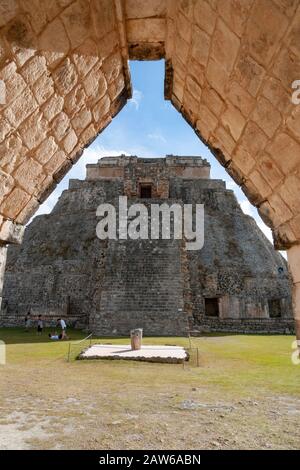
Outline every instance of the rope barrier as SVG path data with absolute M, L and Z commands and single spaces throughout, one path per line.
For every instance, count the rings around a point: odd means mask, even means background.
M 81 340 L 79 340 L 75 342 L 69 342 L 68 353 L 67 358 L 67 362 L 70 362 L 70 358 L 71 354 L 72 346 L 77 346 L 82 343 L 86 341 L 90 340 L 90 346 L 91 344 L 93 333 L 91 333 L 85 338 Z

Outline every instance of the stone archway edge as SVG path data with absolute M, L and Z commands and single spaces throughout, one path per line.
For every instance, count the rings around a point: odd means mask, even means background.
M 145 2 L 138 0 L 58 0 L 54 3 L 12 0 L 0 4 L 0 81 L 1 102 L 0 115 L 0 232 L 4 243 L 19 239 L 10 224 L 24 225 L 79 158 L 82 152 L 111 121 L 132 95 L 128 59 L 147 60 L 166 58 L 165 94 L 203 140 L 256 207 L 265 222 L 272 228 L 276 249 L 289 249 L 291 261 L 297 251 L 300 239 L 300 105 L 292 101 L 293 83 L 300 79 L 299 2 L 286 3 L 280 0 L 264 0 L 234 1 L 152 0 Z M 296 280 L 299 260 L 296 255 L 296 263 L 290 262 L 291 270 Z M 298 299 L 299 281 L 295 281 L 295 298 Z

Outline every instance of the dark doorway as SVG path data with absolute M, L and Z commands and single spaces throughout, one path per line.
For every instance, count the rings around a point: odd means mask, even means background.
M 271 299 L 273 300 L 268 300 L 269 312 L 269 317 L 272 318 L 277 318 L 281 317 L 281 304 L 280 299 Z
M 140 187 L 140 198 L 151 198 L 152 196 L 152 188 L 150 184 L 142 184 Z
M 211 317 L 218 317 L 219 315 L 219 307 L 218 298 L 205 298 L 205 315 Z

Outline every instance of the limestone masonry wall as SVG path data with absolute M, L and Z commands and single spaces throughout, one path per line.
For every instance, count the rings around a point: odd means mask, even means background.
M 83 326 L 98 334 L 113 335 L 127 335 L 131 328 L 142 327 L 146 335 L 185 335 L 189 331 L 195 334 L 206 331 L 277 332 L 293 331 L 291 296 L 291 283 L 286 262 L 261 232 L 253 219 L 242 212 L 232 191 L 226 189 L 224 181 L 186 177 L 183 169 L 188 167 L 189 161 L 177 156 L 172 159 L 138 159 L 134 157 L 120 157 L 113 159 L 102 159 L 95 167 L 99 167 L 93 178 L 83 181 L 71 180 L 69 189 L 63 192 L 51 214 L 36 217 L 26 230 L 23 245 L 9 248 L 3 295 L 4 299 L 0 319 L 0 323 L 6 325 L 21 324 L 29 308 L 34 316 L 40 312 L 49 324 L 62 314 L 70 325 Z M 144 199 L 136 192 L 128 194 L 128 205 L 139 201 L 149 207 L 150 203 L 205 204 L 205 243 L 201 251 L 186 251 L 185 240 L 99 240 L 96 235 L 96 209 L 101 202 L 109 202 L 118 207 L 118 196 L 125 195 L 128 187 L 137 189 L 146 176 L 152 186 L 168 188 L 168 194 L 152 192 L 152 197 Z M 101 171 L 109 165 L 113 168 L 124 167 L 124 177 L 103 178 Z M 191 167 L 209 169 L 207 162 L 199 158 L 190 160 Z M 181 177 L 173 173 L 173 167 L 181 169 Z
M 1 105 L 0 130 L 0 206 L 1 222 L 23 224 L 27 221 L 81 155 L 84 148 L 89 145 L 122 107 L 131 94 L 127 57 L 127 52 L 124 48 L 124 34 L 120 25 L 122 13 L 111 0 L 75 1 L 66 0 L 52 1 L 13 0 L 0 3 L 0 78 L 5 88 L 5 101 Z M 4 226 L 0 234 L 5 235 Z
M 128 59 L 148 60 L 162 58 L 166 59 L 165 94 L 203 140 L 256 207 L 267 224 L 272 228 L 276 247 L 286 249 L 298 244 L 300 239 L 299 169 L 300 159 L 300 108 L 291 102 L 293 81 L 300 79 L 300 52 L 299 29 L 300 9 L 299 0 L 42 0 L 10 0 L 0 2 L 0 240 L 10 243 L 20 241 L 18 224 L 25 224 L 79 157 L 83 149 L 105 128 L 131 95 L 131 89 Z
M 171 1 L 167 2 L 166 52 L 167 72 L 166 95 L 195 130 L 199 137 L 209 145 L 216 157 L 240 186 L 250 201 L 257 207 L 262 218 L 273 230 L 275 246 L 283 249 L 299 243 L 300 231 L 299 178 L 300 156 L 300 107 L 292 103 L 292 83 L 300 78 L 300 42 L 299 37 L 300 5 L 298 0 L 243 0 Z

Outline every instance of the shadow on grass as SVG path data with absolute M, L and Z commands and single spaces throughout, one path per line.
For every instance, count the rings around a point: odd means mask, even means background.
M 88 332 L 72 328 L 67 328 L 68 340 L 56 341 L 50 339 L 48 335 L 55 332 L 60 333 L 59 328 L 44 328 L 42 335 L 38 335 L 36 329 L 32 327 L 27 333 L 24 328 L 9 327 L 5 328 L 0 328 L 0 340 L 4 341 L 7 344 L 20 344 L 54 342 L 64 342 L 81 340 L 87 337 Z M 93 336 L 93 341 L 98 340 L 104 343 L 109 343 L 111 340 L 114 344 L 118 341 L 122 344 L 130 342 L 130 335 L 128 331 L 128 336 L 100 336 L 102 337 Z M 184 339 L 188 341 L 188 337 L 178 336 L 179 337 L 172 336 L 168 337 L 164 336 L 162 341 L 162 336 L 144 336 L 145 344 L 151 338 L 152 341 L 158 344 L 157 341 L 161 344 L 170 338 L 175 344 L 178 337 L 178 345 Z M 191 340 L 198 338 L 224 337 L 241 335 L 241 333 L 220 333 L 215 332 L 211 333 L 204 333 L 198 336 L 192 336 Z M 268 335 L 258 335 L 261 336 L 270 336 Z
M 44 343 L 49 342 L 53 343 L 57 342 L 66 343 L 69 341 L 74 341 L 82 339 L 86 337 L 87 333 L 83 331 L 69 328 L 67 332 L 69 340 L 61 340 L 55 341 L 50 339 L 48 335 L 55 332 L 60 333 L 60 329 L 50 328 L 44 328 L 42 335 L 38 335 L 36 329 L 32 328 L 27 332 L 22 328 L 0 328 L 0 340 L 4 341 L 7 344 L 21 344 Z

